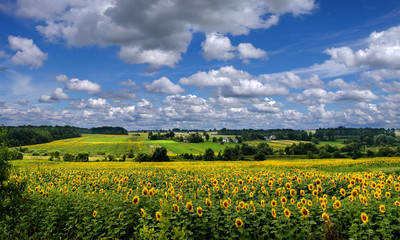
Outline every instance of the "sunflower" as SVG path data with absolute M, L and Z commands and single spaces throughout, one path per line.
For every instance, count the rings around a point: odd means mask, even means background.
M 304 206 L 307 202 L 308 201 L 304 198 L 303 199 L 302 197 L 301 202 Z
M 352 190 L 351 194 L 354 198 L 355 197 L 359 194 L 357 189 L 353 189 L 355 190 Z
M 140 210 L 140 212 L 143 218 L 144 217 L 145 217 L 146 212 L 145 211 L 142 207 Z
M 263 200 L 261 200 L 261 206 L 264 207 L 265 207 L 265 201 Z
M 96 217 L 97 215 L 97 211 L 94 211 L 93 213 L 93 217 Z
M 294 197 L 294 195 L 295 197 L 297 193 L 295 189 L 291 189 L 290 191 L 290 195 Z
M 400 206 L 400 202 L 398 201 L 396 201 L 395 204 L 396 206 Z
M 389 198 L 391 197 L 391 193 L 390 192 L 386 192 L 385 195 L 388 199 Z
M 308 200 L 308 205 L 311 206 L 312 206 L 312 201 L 310 200 Z
M 154 190 L 151 189 L 149 192 L 149 196 L 152 197 L 154 196 Z
M 254 194 L 253 192 L 250 192 L 249 196 L 252 198 Z
M 142 193 L 145 197 L 148 193 L 148 190 L 145 186 L 142 191 Z
M 318 186 L 319 185 L 321 184 L 321 180 L 320 179 L 316 179 L 315 182 Z
M 240 208 L 239 204 L 237 207 L 236 205 L 236 210 L 239 214 L 241 208 Z
M 282 198 L 281 196 L 281 201 L 282 203 L 286 203 L 287 201 L 287 199 L 284 195 Z
M 361 215 L 361 219 L 364 224 L 366 224 L 368 221 L 368 215 L 366 213 L 362 213 Z
M 271 202 L 271 206 L 274 207 L 278 206 L 277 205 L 277 204 L 276 200 L 272 200 Z
M 318 191 L 321 192 L 322 192 L 323 188 L 322 190 L 322 186 L 318 185 L 317 188 Z
M 161 216 L 161 212 L 156 212 L 156 218 L 158 222 L 160 220 L 162 215 Z
M 329 215 L 324 212 L 322 213 L 322 217 L 325 222 L 329 222 Z
M 297 202 L 297 206 L 300 210 L 301 207 L 301 203 L 299 202 Z
M 102 194 L 104 191 L 105 190 L 101 189 L 99 190 L 99 194 Z
M 384 205 L 380 205 L 379 208 L 380 212 L 384 213 L 386 209 Z
M 333 208 L 335 209 L 339 209 L 341 206 L 341 204 L 339 200 L 336 200 L 333 204 Z
M 173 208 L 176 213 L 180 212 L 179 211 L 179 206 L 177 204 L 173 204 Z
M 243 184 L 243 180 L 241 179 L 239 179 L 238 182 L 239 185 L 242 185 Z
M 301 210 L 302 216 L 306 218 L 309 216 L 309 211 L 306 207 L 302 207 Z
M 345 189 L 341 188 L 340 190 L 340 194 L 343 196 L 347 195 L 346 194 L 346 193 Z
M 285 208 L 284 211 L 284 213 L 285 217 L 290 218 L 291 213 L 290 213 L 289 209 Z
M 274 208 L 272 208 L 271 212 L 273 217 L 276 218 L 276 212 Z
M 235 224 L 237 228 L 239 228 L 243 227 L 244 224 L 242 220 L 238 218 L 235 220 Z
M 211 207 L 212 203 L 211 202 L 208 198 L 206 198 L 205 203 L 208 207 Z
M 186 207 L 188 211 L 192 212 L 193 210 L 193 206 L 191 202 L 187 202 Z
M 198 207 L 196 211 L 196 212 L 200 218 L 203 214 L 203 212 L 201 207 Z
M 42 189 L 40 192 L 40 196 L 41 194 L 43 197 L 44 191 Z
M 312 195 L 317 196 L 318 196 L 318 190 L 313 190 Z
M 244 208 L 244 204 L 245 205 L 243 201 L 242 200 L 239 204 L 240 208 Z
M 303 197 L 305 195 L 305 191 L 304 190 L 300 190 L 300 193 Z
M 308 188 L 311 192 L 314 188 L 314 185 L 313 184 L 309 184 L 308 187 Z
M 223 206 L 226 210 L 229 206 L 229 202 L 226 200 L 224 200 L 223 202 Z
M 135 196 L 132 200 L 133 205 L 135 205 L 139 203 L 140 199 L 138 196 Z
M 321 207 L 325 212 L 326 208 L 326 205 L 327 204 L 323 203 L 322 202 Z
M 295 201 L 293 198 L 291 198 L 290 203 L 293 205 Z

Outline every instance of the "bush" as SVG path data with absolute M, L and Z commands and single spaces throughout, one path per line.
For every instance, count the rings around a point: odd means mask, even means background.
M 74 155 L 69 153 L 65 153 L 63 156 L 63 160 L 69 162 L 71 162 L 75 160 L 75 156 Z
M 40 153 L 35 151 L 33 151 L 32 154 L 32 156 L 40 156 Z
M 109 161 L 116 161 L 116 159 L 115 155 L 111 154 L 107 155 L 108 162 Z
M 88 162 L 89 160 L 89 153 L 77 153 L 79 154 L 75 157 L 75 161 L 80 162 Z

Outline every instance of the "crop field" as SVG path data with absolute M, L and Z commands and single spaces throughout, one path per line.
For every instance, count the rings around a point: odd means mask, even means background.
M 274 160 L 259 162 L 183 162 L 157 163 L 111 162 L 91 163 L 55 162 L 29 160 L 12 161 L 14 166 L 10 179 L 17 182 L 27 181 L 27 188 L 24 196 L 27 204 L 23 217 L 0 222 L 0 239 L 18 238 L 45 239 L 50 237 L 56 239 L 238 239 L 392 239 L 400 236 L 400 158 L 374 158 L 370 159 L 320 159 Z
M 72 153 L 87 152 L 94 155 L 101 153 L 112 154 L 125 153 L 131 150 L 131 149 L 136 152 L 151 152 L 152 147 L 144 143 L 143 140 L 146 139 L 147 135 L 142 133 L 140 136 L 130 135 L 107 135 L 89 134 L 85 134 L 81 137 L 77 138 L 73 138 L 55 141 L 48 143 L 33 145 L 24 146 L 31 150 L 39 152 L 44 152 L 59 151 L 61 154 L 66 153 Z
M 222 145 L 219 143 L 214 143 L 210 141 L 206 142 L 198 143 L 188 143 L 178 142 L 171 140 L 151 140 L 153 141 L 146 140 L 148 141 L 144 141 L 144 143 L 151 146 L 152 145 L 156 145 L 164 147 L 167 149 L 169 154 L 181 154 L 185 153 L 200 154 L 204 153 L 207 148 L 211 148 L 212 149 L 216 152 L 222 151 L 228 146 L 232 147 L 236 145 L 233 143 L 225 143 Z

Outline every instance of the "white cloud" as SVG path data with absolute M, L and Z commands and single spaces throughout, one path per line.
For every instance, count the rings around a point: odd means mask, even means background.
M 263 50 L 255 47 L 250 43 L 241 43 L 236 47 L 232 46 L 231 42 L 229 38 L 218 33 L 213 32 L 213 33 L 206 34 L 206 39 L 203 43 L 202 41 L 203 56 L 205 59 L 210 60 L 214 59 L 221 60 L 229 60 L 239 56 L 240 59 L 259 58 L 267 58 L 267 53 Z
M 136 64 L 150 63 L 152 67 L 151 70 L 157 70 L 161 66 L 165 65 L 170 67 L 174 67 L 177 62 L 181 60 L 181 57 L 179 53 L 172 51 L 167 51 L 158 49 L 144 50 L 137 47 L 121 47 L 119 54 L 120 58 L 128 62 Z
M 177 95 L 173 95 L 169 96 L 164 100 L 162 102 L 164 106 L 163 111 L 166 117 L 170 119 L 183 119 L 187 121 L 199 121 L 203 119 L 207 119 L 209 117 L 213 117 L 212 114 L 213 112 L 211 107 L 205 99 L 197 97 L 198 96 L 189 94 L 185 96 Z
M 110 104 L 108 104 L 106 99 L 100 98 L 96 99 L 92 98 L 89 98 L 87 101 L 83 99 L 80 99 L 75 101 L 71 101 L 70 104 L 73 109 L 107 109 L 111 107 Z
M 314 74 L 311 75 L 311 77 L 304 79 L 301 78 L 297 75 L 291 72 L 284 72 L 282 73 L 268 74 L 264 74 L 260 76 L 260 79 L 264 82 L 270 85 L 279 85 L 291 88 L 297 88 L 295 89 L 306 88 L 310 88 L 323 87 L 324 85 L 323 81 L 319 79 L 318 75 Z
M 377 100 L 379 97 L 369 90 L 339 90 L 335 92 L 329 92 L 323 89 L 319 88 L 313 88 L 304 90 L 301 94 L 294 94 L 286 99 L 290 102 L 294 102 L 300 104 L 311 105 L 315 105 L 315 102 L 319 104 L 324 104 L 338 102 L 360 102 Z
M 386 69 L 379 69 L 381 70 L 367 71 L 363 72 L 361 75 L 364 79 L 373 80 L 371 81 L 378 82 L 389 79 L 400 79 L 400 70 Z
M 201 87 L 212 86 L 227 86 L 239 81 L 242 79 L 248 79 L 252 77 L 250 74 L 244 71 L 235 69 L 233 66 L 226 66 L 216 70 L 211 70 L 208 72 L 199 72 L 190 76 L 187 78 L 181 78 L 178 83 L 185 85 Z
M 55 79 L 58 83 L 59 82 L 67 82 L 69 79 L 66 75 L 62 74 L 58 75 L 55 77 Z
M 256 58 L 267 58 L 267 54 L 266 51 L 263 50 L 258 48 L 255 48 L 252 44 L 248 43 L 240 43 L 237 48 L 239 53 L 239 58 L 243 59 Z
M 145 90 L 148 92 L 152 93 L 167 94 L 172 94 L 170 95 L 176 94 L 183 93 L 185 90 L 177 84 L 173 84 L 168 78 L 164 77 L 161 78 L 157 80 L 155 80 L 150 84 L 146 84 L 145 86 Z
M 43 65 L 43 61 L 47 59 L 48 55 L 47 53 L 43 53 L 33 42 L 33 40 L 25 38 L 13 36 L 8 36 L 8 41 L 11 49 L 18 52 L 11 57 L 11 61 L 16 65 L 31 65 L 31 68 L 38 68 Z
M 231 44 L 229 38 L 217 33 L 211 33 L 206 35 L 206 39 L 202 44 L 203 53 L 203 57 L 208 60 L 216 59 L 219 60 L 227 60 L 231 59 L 235 57 L 235 53 L 233 52 L 235 49 Z
M 58 102 L 61 100 L 68 100 L 69 98 L 69 96 L 65 93 L 64 93 L 62 88 L 56 88 L 53 92 L 51 96 L 47 95 L 41 95 L 39 99 L 39 102 L 53 103 Z
M 265 29 L 277 24 L 281 15 L 286 14 L 291 14 L 295 16 L 302 14 L 309 14 L 315 7 L 314 0 L 300 0 L 282 1 L 278 0 L 258 1 L 223 0 L 218 1 L 208 0 L 200 2 L 196 0 L 187 0 L 169 1 L 157 0 L 150 3 L 144 0 L 94 0 L 90 1 L 64 0 L 55 1 L 47 0 L 17 0 L 17 15 L 36 19 L 43 23 L 36 28 L 51 41 L 64 40 L 68 45 L 77 46 L 91 45 L 106 46 L 111 45 L 121 47 L 120 58 L 132 63 L 150 63 L 153 67 L 164 66 L 173 66 L 181 59 L 180 55 L 185 52 L 192 39 L 193 33 L 198 32 L 210 33 L 215 32 L 234 35 L 248 34 L 252 29 Z
M 287 88 L 283 86 L 276 86 L 264 84 L 256 80 L 241 80 L 239 84 L 237 85 L 229 86 L 224 89 L 223 90 L 222 94 L 226 97 L 226 96 L 247 97 L 265 96 L 269 96 L 284 95 L 288 94 L 289 92 Z
M 76 78 L 75 78 L 68 80 L 67 85 L 66 83 L 65 89 L 73 91 L 84 91 L 90 93 L 88 94 L 93 94 L 97 93 L 101 91 L 101 87 L 99 84 L 92 82 L 88 80 L 80 80 Z
M 280 108 L 283 107 L 283 104 L 279 103 L 272 99 L 268 98 L 264 98 L 263 101 L 262 101 L 258 103 L 254 103 L 251 109 L 252 111 L 270 113 L 277 113 L 281 111 Z
M 9 56 L 5 51 L 1 50 L 0 51 L 0 58 L 8 58 Z
M 313 74 L 316 74 L 322 78 L 328 78 L 342 76 L 356 73 L 361 71 L 366 68 L 351 68 L 342 63 L 332 60 L 327 60 L 320 64 L 315 64 L 311 66 L 302 68 L 299 68 L 291 70 L 292 73 L 302 76 L 309 76 Z
M 400 69 L 400 26 L 396 26 L 389 29 L 385 31 L 379 32 L 373 32 L 366 41 L 368 45 L 367 48 L 355 51 L 349 47 L 331 48 L 324 51 L 330 55 L 332 60 L 342 63 L 349 67 L 359 67 L 366 66 L 372 68 L 379 68 L 386 67 L 396 69 Z

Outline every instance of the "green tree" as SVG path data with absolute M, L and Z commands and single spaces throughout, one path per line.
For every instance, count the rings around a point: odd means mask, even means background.
M 203 158 L 206 161 L 211 161 L 215 160 L 215 156 L 214 152 L 211 148 L 207 148 L 205 151 Z
M 0 190 L 2 191 L 4 188 L 4 183 L 9 177 L 11 166 L 9 162 L 10 158 L 10 153 L 7 146 L 6 141 L 6 135 L 7 133 L 5 128 L 4 127 L 0 133 Z
M 167 154 L 167 149 L 163 147 L 159 148 L 156 148 L 155 152 L 153 153 L 152 160 L 156 162 L 163 162 L 170 161 L 170 160 Z

